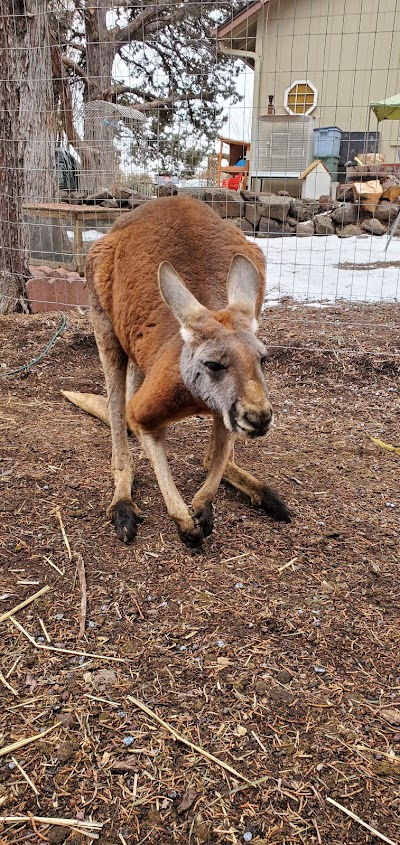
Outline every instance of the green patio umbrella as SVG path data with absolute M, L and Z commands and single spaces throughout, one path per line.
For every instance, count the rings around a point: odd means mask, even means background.
M 400 93 L 392 97 L 379 101 L 370 103 L 370 107 L 377 117 L 378 122 L 388 119 L 391 120 L 400 120 Z
M 378 123 L 384 120 L 400 120 L 400 93 L 392 97 L 388 98 L 381 101 L 370 103 L 370 107 L 371 109 L 377 117 Z M 400 220 L 400 211 L 391 228 L 384 251 L 386 252 L 395 231 Z

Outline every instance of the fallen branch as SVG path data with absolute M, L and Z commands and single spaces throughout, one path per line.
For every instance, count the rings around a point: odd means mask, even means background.
M 37 797 L 39 796 L 39 792 L 31 779 L 16 759 L 15 757 L 12 757 L 12 761 L 16 767 L 20 772 Z
M 32 602 L 49 591 L 50 587 L 48 584 L 41 588 L 41 589 L 31 596 L 10 610 L 4 613 L 0 617 L 0 622 L 1 622 L 15 615 L 16 612 L 25 607 Z
M 14 695 L 18 697 L 19 695 L 18 691 L 10 684 L 8 682 L 4 676 L 3 675 L 1 671 L 0 672 L 0 682 L 3 683 L 6 688 Z
M 38 823 L 55 826 L 71 827 L 73 829 L 90 830 L 97 831 L 102 829 L 103 825 L 104 824 L 93 821 L 83 821 L 76 819 L 57 818 L 47 817 L 41 817 L 30 815 L 24 816 L 0 816 L 0 822 L 13 824 L 17 823 L 33 821 Z
M 41 733 L 19 740 L 11 744 L 0 749 L 0 757 L 4 756 L 9 753 L 12 753 L 20 748 L 21 748 L 38 740 L 40 740 L 58 727 L 62 726 L 62 722 L 57 722 L 52 726 Z
M 326 797 L 326 801 L 342 811 L 352 819 L 369 831 L 372 835 L 377 837 L 389 845 L 399 845 L 393 840 L 388 838 L 372 827 L 368 823 L 364 822 L 361 818 L 345 807 L 330 797 Z
M 78 639 L 82 639 L 85 633 L 86 616 L 87 608 L 87 590 L 85 570 L 84 561 L 82 555 L 78 554 L 77 568 L 81 595 L 81 600 L 79 618 L 79 624 Z
M 70 561 L 72 560 L 72 554 L 68 538 L 65 531 L 64 525 L 62 520 L 60 507 L 56 506 L 53 512 L 57 517 L 59 522 L 61 531 Z
M 153 711 L 137 699 L 129 695 L 126 698 L 172 734 L 176 740 L 186 745 L 196 752 L 229 772 L 236 778 L 245 781 L 248 785 L 253 785 L 253 782 L 228 764 L 211 754 L 209 752 L 193 743 L 184 736 L 180 734 L 171 726 L 163 720 Z
M 90 653 L 84 651 L 59 648 L 46 644 L 38 643 L 15 618 L 11 615 L 10 620 L 31 643 L 35 648 L 62 654 L 69 654 L 77 656 L 81 656 L 103 660 L 126 663 L 126 659 L 105 655 Z

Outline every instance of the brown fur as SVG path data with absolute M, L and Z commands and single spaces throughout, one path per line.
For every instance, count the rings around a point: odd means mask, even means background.
M 110 421 L 112 433 L 115 492 L 110 511 L 121 539 L 129 542 L 136 532 L 137 509 L 130 497 L 132 474 L 126 436 L 125 389 L 128 360 L 139 379 L 139 386 L 133 396 L 127 396 L 126 416 L 129 427 L 134 431 L 151 460 L 170 514 L 177 522 L 181 536 L 188 544 L 197 545 L 212 529 L 211 503 L 225 469 L 229 472 L 234 484 L 252 496 L 256 488 L 259 502 L 261 488 L 270 491 L 247 473 L 244 481 L 240 476 L 241 470 L 227 458 L 233 457 L 228 411 L 215 413 L 213 403 L 197 398 L 183 381 L 181 354 L 185 348 L 178 319 L 180 289 L 187 312 L 186 330 L 199 350 L 204 342 L 222 351 L 240 388 L 236 404 L 244 422 L 240 432 L 247 434 L 247 425 L 265 427 L 254 433 L 265 433 L 271 413 L 260 365 L 259 341 L 250 341 L 252 319 L 259 316 L 265 293 L 265 268 L 262 250 L 247 241 L 242 232 L 224 221 L 209 207 L 193 199 L 180 196 L 151 201 L 119 219 L 108 234 L 90 248 L 86 272 L 92 322 L 106 378 Z M 195 522 L 175 487 L 165 456 L 165 429 L 169 424 L 199 413 L 213 414 L 214 422 L 212 443 L 207 458 L 209 472 L 205 482 L 192 501 Z M 239 255 L 243 274 L 250 267 L 250 288 L 236 274 L 231 304 L 227 306 L 227 281 L 234 257 Z M 68 399 L 104 419 L 106 414 L 103 403 L 90 395 L 67 394 Z M 179 275 L 186 288 L 178 281 L 168 282 L 167 305 L 160 291 L 158 276 L 159 268 L 167 259 L 171 272 Z M 289 518 L 285 507 L 277 497 L 266 509 L 280 513 L 276 518 Z M 187 305 L 187 288 L 195 298 Z M 218 377 L 210 386 L 218 394 Z
M 136 361 L 143 372 L 147 372 L 166 342 L 177 336 L 178 325 L 168 306 L 163 302 L 158 288 L 157 273 L 159 265 L 167 257 L 199 302 L 212 311 L 226 309 L 226 280 L 233 256 L 237 253 L 245 254 L 256 265 L 260 278 L 260 289 L 255 316 L 259 316 L 265 292 L 265 267 L 263 254 L 258 247 L 248 242 L 242 232 L 224 221 L 209 207 L 191 198 L 178 196 L 152 201 L 122 217 L 114 224 L 109 234 L 92 246 L 89 252 L 87 268 L 87 281 L 113 325 L 115 333 L 128 356 Z M 182 343 L 178 334 L 178 343 L 174 348 L 174 354 L 178 359 Z M 224 314 L 221 321 L 229 318 Z

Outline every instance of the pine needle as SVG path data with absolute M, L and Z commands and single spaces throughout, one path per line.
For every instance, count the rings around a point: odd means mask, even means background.
M 368 823 L 364 822 L 361 818 L 348 809 L 343 806 L 330 797 L 326 797 L 327 802 L 339 809 L 351 818 L 370 832 L 373 836 L 377 837 L 389 845 L 398 845 L 394 840 L 388 838 L 372 827 Z
M 172 734 L 176 740 L 186 745 L 196 752 L 229 772 L 237 779 L 245 781 L 247 784 L 252 785 L 252 781 L 247 778 L 228 764 L 211 754 L 209 752 L 193 743 L 185 737 L 177 732 L 175 729 L 163 720 L 153 711 L 137 699 L 129 695 L 126 698 Z
M 21 609 L 25 607 L 32 602 L 49 591 L 50 591 L 50 587 L 48 584 L 41 588 L 41 589 L 31 596 L 13 608 L 8 611 L 4 613 L 0 616 L 0 622 L 1 622 L 13 616 Z

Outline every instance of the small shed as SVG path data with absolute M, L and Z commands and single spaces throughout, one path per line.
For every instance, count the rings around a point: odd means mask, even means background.
M 322 195 L 331 195 L 331 190 L 332 178 L 330 172 L 322 160 L 318 159 L 312 162 L 300 175 L 301 187 L 301 197 L 304 199 L 317 199 Z

